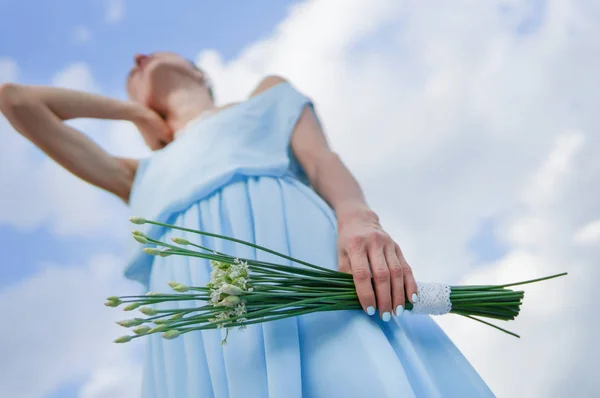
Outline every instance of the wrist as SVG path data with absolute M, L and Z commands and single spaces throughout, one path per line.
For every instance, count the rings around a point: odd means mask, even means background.
M 379 218 L 375 212 L 364 202 L 346 202 L 339 205 L 334 209 L 338 220 L 338 223 L 342 223 L 349 219 L 357 220 L 356 219 L 379 223 Z
M 126 101 L 124 104 L 124 115 L 123 120 L 129 121 L 133 123 L 137 123 L 142 121 L 148 118 L 148 109 L 138 103 L 130 101 Z

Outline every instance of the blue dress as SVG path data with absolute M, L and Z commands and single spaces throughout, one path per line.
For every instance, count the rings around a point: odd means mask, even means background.
M 482 397 L 493 396 L 487 385 L 450 340 L 429 316 L 405 314 L 386 323 L 361 311 L 343 311 L 307 315 L 231 330 L 225 346 L 221 346 L 222 329 L 188 333 L 174 340 L 166 340 L 155 334 L 148 337 L 142 389 L 144 398 L 227 398 L 290 398 Z M 133 215 L 190 228 L 237 237 L 322 266 L 336 269 L 336 219 L 332 210 L 310 187 L 305 174 L 291 152 L 289 142 L 291 134 L 303 109 L 312 102 L 287 83 L 281 83 L 247 101 L 224 110 L 208 119 L 191 121 L 179 139 L 140 163 L 130 201 Z M 171 292 L 166 282 L 173 281 L 189 285 L 203 286 L 209 281 L 210 267 L 207 261 L 176 256 L 150 257 L 134 242 L 125 275 L 139 281 L 152 291 Z M 283 259 L 240 245 L 142 224 L 147 235 L 164 240 L 179 236 L 228 254 L 284 263 Z

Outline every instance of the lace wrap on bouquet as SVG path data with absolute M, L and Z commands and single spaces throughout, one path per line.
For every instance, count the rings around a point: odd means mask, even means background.
M 418 300 L 413 306 L 412 313 L 418 314 L 441 315 L 449 313 L 452 307 L 450 299 L 450 286 L 438 283 L 423 283 L 417 282 L 418 291 L 417 292 Z

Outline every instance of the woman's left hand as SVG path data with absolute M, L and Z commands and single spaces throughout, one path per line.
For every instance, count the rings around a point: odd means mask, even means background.
M 338 253 L 339 271 L 353 274 L 357 294 L 360 302 L 366 312 L 372 316 L 378 308 L 381 317 L 385 322 L 390 321 L 393 307 L 397 316 L 401 314 L 405 305 L 405 298 L 408 297 L 413 304 L 417 299 L 417 287 L 412 270 L 406 261 L 400 248 L 382 228 L 375 213 L 367 209 L 351 209 L 337 212 L 338 224 Z

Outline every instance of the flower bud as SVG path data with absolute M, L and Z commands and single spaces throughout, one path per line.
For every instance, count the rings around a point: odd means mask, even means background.
M 131 330 L 138 335 L 143 335 L 148 333 L 151 329 L 150 327 L 146 326 L 139 326 Z
M 229 295 L 238 296 L 244 293 L 244 290 L 237 286 L 229 284 L 223 284 L 221 288 L 221 291 Z
M 161 255 L 161 251 L 159 249 L 155 248 L 144 248 L 143 251 L 148 254 L 151 255 Z
M 141 309 L 140 307 L 140 312 L 141 312 L 146 315 L 151 316 L 156 315 L 158 312 L 154 309 L 150 307 L 142 307 Z
M 234 307 L 238 305 L 241 301 L 240 297 L 238 296 L 228 296 L 219 302 L 219 305 L 227 307 Z
M 165 248 L 161 250 L 160 249 L 158 255 L 162 257 L 167 257 L 173 254 L 173 253 L 170 249 L 166 248 Z
M 179 283 L 174 281 L 170 281 L 166 283 L 170 286 L 170 287 L 174 289 L 178 284 L 179 286 Z
M 132 336 L 124 335 L 126 336 L 122 336 L 114 340 L 115 343 L 126 343 L 132 340 L 133 336 Z
M 127 328 L 130 327 L 137 326 L 141 325 L 144 321 L 139 319 L 128 319 L 130 320 L 125 320 L 117 322 L 120 326 L 127 327 Z
M 138 242 L 142 244 L 148 244 L 149 242 L 147 238 L 143 236 L 137 235 L 133 235 L 133 238 Z
M 177 338 L 181 334 L 179 331 L 175 330 L 169 330 L 162 335 L 163 338 L 171 340 Z
M 134 310 L 138 308 L 143 304 L 140 303 L 132 303 L 123 308 L 124 311 L 130 311 Z
M 177 320 L 183 318 L 185 314 L 184 312 L 179 312 L 181 313 L 178 313 L 170 317 L 171 320 Z
M 169 325 L 159 325 L 159 326 L 152 328 L 148 333 L 148 334 L 152 333 L 156 333 L 163 332 L 167 331 L 169 327 L 167 326 Z
M 134 217 L 130 217 L 129 220 L 132 223 L 137 224 L 139 225 L 144 224 L 148 221 L 147 220 L 141 217 L 135 216 Z
M 186 292 L 190 290 L 190 287 L 186 285 L 181 284 L 177 284 L 173 289 L 174 290 L 181 293 Z
M 109 307 L 117 307 L 121 304 L 120 300 L 109 300 L 103 304 L 106 306 Z
M 186 238 L 177 237 L 173 237 L 172 240 L 175 243 L 181 245 L 188 245 L 190 244 L 189 240 L 185 239 Z

